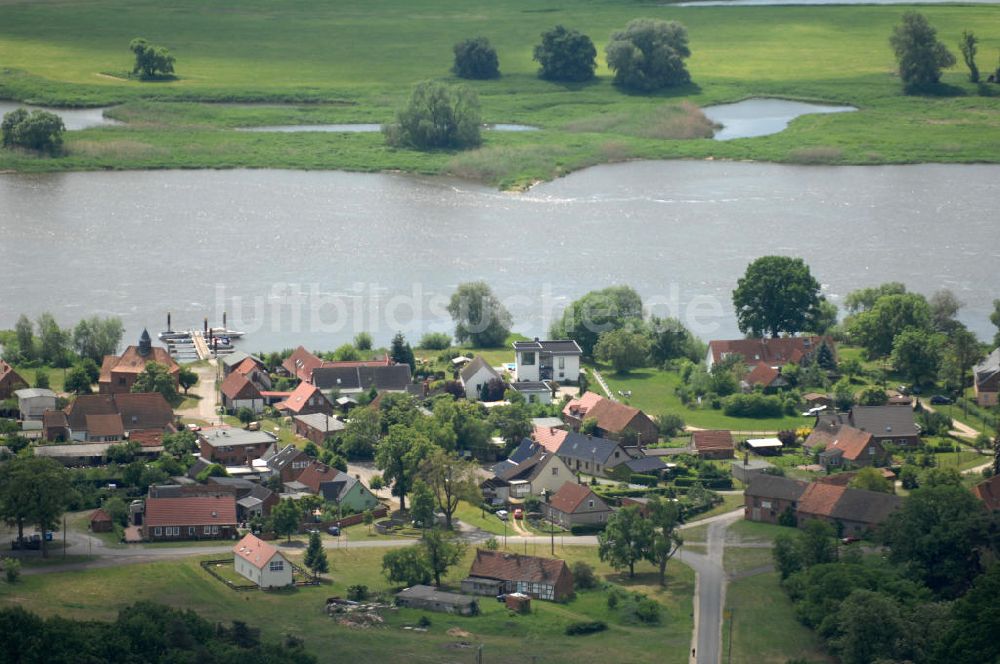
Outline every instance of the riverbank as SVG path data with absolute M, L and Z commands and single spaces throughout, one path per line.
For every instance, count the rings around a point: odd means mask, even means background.
M 835 164 L 967 163 L 1000 161 L 1000 96 L 1000 86 L 972 86 L 960 65 L 945 73 L 946 97 L 903 97 L 886 39 L 903 11 L 899 6 L 739 7 L 691 7 L 574 3 L 563 8 L 541 9 L 528 0 L 505 3 L 384 0 L 374 11 L 370 4 L 354 0 L 332 7 L 314 0 L 289 7 L 262 0 L 239 12 L 187 0 L 165 18 L 159 4 L 108 0 L 96 8 L 88 2 L 62 5 L 10 2 L 0 5 L 0 41 L 8 68 L 0 71 L 0 97 L 53 105 L 91 106 L 118 105 L 107 114 L 127 124 L 68 133 L 65 157 L 53 159 L 3 151 L 0 169 L 25 172 L 113 169 L 222 168 L 383 171 L 457 175 L 504 188 L 518 188 L 596 164 L 634 159 L 716 159 Z M 499 48 L 502 79 L 469 83 L 482 100 L 484 122 L 540 126 L 540 132 L 486 133 L 482 148 L 458 154 L 389 149 L 377 133 L 252 133 L 233 130 L 260 125 L 368 123 L 389 122 L 415 82 L 429 78 L 448 80 L 452 42 L 482 33 Z M 603 45 L 611 31 L 638 15 L 680 20 L 688 26 L 693 54 L 688 64 L 695 84 L 655 96 L 628 95 L 614 87 L 603 65 L 594 83 L 567 85 L 538 80 L 530 51 L 542 29 L 561 22 L 593 37 L 603 64 Z M 722 142 L 693 137 L 690 104 L 700 107 L 752 97 L 778 97 L 858 106 L 858 113 L 800 117 L 778 135 Z M 1000 6 L 936 6 L 922 8 L 948 45 L 966 28 L 981 35 L 980 52 L 984 72 L 1000 41 Z M 127 41 L 140 33 L 171 48 L 178 58 L 176 82 L 141 83 L 106 75 L 128 67 Z

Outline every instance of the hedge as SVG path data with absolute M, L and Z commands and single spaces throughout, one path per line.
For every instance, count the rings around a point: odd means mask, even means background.
M 604 621 L 592 621 L 588 622 L 580 622 L 572 623 L 565 628 L 565 633 L 568 635 L 583 635 L 605 631 L 608 627 Z
M 570 531 L 572 535 L 593 535 L 604 531 L 605 524 L 579 524 L 571 527 Z
M 695 484 L 700 483 L 704 487 L 708 489 L 727 490 L 733 488 L 733 482 L 731 477 L 714 478 L 709 479 L 694 477 L 678 477 L 673 481 L 674 485 L 680 488 L 689 488 Z

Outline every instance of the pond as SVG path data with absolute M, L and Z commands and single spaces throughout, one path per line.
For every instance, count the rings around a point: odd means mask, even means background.
M 714 139 L 720 141 L 769 135 L 783 131 L 793 119 L 803 115 L 850 112 L 858 110 L 851 106 L 837 106 L 816 104 L 777 99 L 750 99 L 739 102 L 706 107 L 701 110 L 714 123 L 722 125 L 722 129 L 715 132 Z
M 291 125 L 282 125 L 239 128 L 238 131 L 257 132 L 313 132 L 372 133 L 381 131 L 381 124 L 356 123 L 354 124 Z M 483 129 L 492 131 L 511 132 L 538 131 L 538 127 L 516 124 L 499 123 L 483 125 Z
M 218 325 L 225 309 L 230 327 L 248 332 L 243 346 L 253 351 L 291 347 L 334 348 L 366 329 L 383 345 L 400 329 L 414 342 L 426 331 L 452 331 L 446 301 L 459 283 L 484 279 L 512 312 L 515 332 L 543 337 L 562 307 L 588 290 L 630 283 L 659 314 L 679 316 L 704 339 L 739 335 L 729 296 L 750 260 L 774 253 L 803 257 L 834 303 L 855 288 L 896 280 L 925 295 L 947 286 L 966 304 L 959 317 L 985 340 L 996 331 L 987 319 L 1000 287 L 1000 236 L 996 232 L 995 202 L 1000 198 L 1000 165 L 939 165 L 840 167 L 697 161 L 635 162 L 589 168 L 517 195 L 457 179 L 362 173 L 262 170 L 87 172 L 0 175 L 0 329 L 11 329 L 21 312 L 33 317 L 50 310 L 65 325 L 92 314 L 122 316 L 130 341 L 145 327 L 159 333 L 170 310 L 175 328 L 199 326 L 206 315 Z
M 80 130 L 93 127 L 119 125 L 123 123 L 104 116 L 104 112 L 108 108 L 92 108 L 82 109 L 54 108 L 29 105 L 8 101 L 0 101 L 0 116 L 19 108 L 24 108 L 30 111 L 37 110 L 45 110 L 59 115 L 62 119 L 67 130 Z

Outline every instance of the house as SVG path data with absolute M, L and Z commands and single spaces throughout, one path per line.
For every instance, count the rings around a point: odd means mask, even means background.
M 47 410 L 43 413 L 42 420 L 42 437 L 46 440 L 53 442 L 68 442 L 71 438 L 71 433 L 69 428 L 68 419 L 65 411 L 61 410 Z
M 803 400 L 809 409 L 823 407 L 830 408 L 833 404 L 833 399 L 827 394 L 813 392 L 803 394 Z
M 112 440 L 130 436 L 139 432 L 171 432 L 175 430 L 173 409 L 159 392 L 145 393 L 122 393 L 87 395 L 79 395 L 65 410 L 65 419 L 53 411 L 44 417 L 46 439 L 57 440 L 60 435 L 66 440 L 86 442 L 100 442 L 110 436 Z
M 749 478 L 748 485 L 744 493 L 745 511 L 745 519 L 755 521 L 773 524 L 778 524 L 781 517 L 786 514 L 794 516 L 798 507 L 798 502 L 808 485 L 806 482 L 783 477 L 766 474 L 755 474 Z
M 734 457 L 734 442 L 731 432 L 727 430 L 703 430 L 693 432 L 691 439 L 691 452 L 703 459 L 729 459 Z
M 46 410 L 54 410 L 56 406 L 56 394 L 52 390 L 43 388 L 25 388 L 14 391 L 14 395 L 17 399 L 20 416 L 21 420 L 42 420 Z
M 334 406 L 318 387 L 312 384 L 303 382 L 299 384 L 287 398 L 275 404 L 274 408 L 283 415 L 293 417 L 298 415 L 321 414 L 329 416 L 334 413 Z
M 292 484 L 301 486 L 303 490 L 322 496 L 324 500 L 354 512 L 360 512 L 377 507 L 379 503 L 377 497 L 361 482 L 354 477 L 335 468 L 328 466 L 317 461 L 313 461 L 310 465 L 306 467 Z
M 891 513 L 902 505 L 902 499 L 894 495 L 817 482 L 812 482 L 799 498 L 797 509 L 797 518 L 800 526 L 809 520 L 820 520 L 825 521 L 836 527 L 839 536 L 850 535 L 862 535 L 875 529 L 887 519 Z
M 252 534 L 246 534 L 233 548 L 235 572 L 248 579 L 263 589 L 286 587 L 293 584 L 293 567 L 289 560 L 273 545 L 264 541 Z
M 101 532 L 111 532 L 114 528 L 113 520 L 109 514 L 100 507 L 92 512 L 89 518 L 90 527 L 91 531 L 96 533 Z
M 881 444 L 891 443 L 903 447 L 915 447 L 920 445 L 920 431 L 916 423 L 914 412 L 908 408 L 888 405 L 884 406 L 854 406 L 849 413 L 823 413 L 818 416 L 815 429 L 823 426 L 850 425 L 859 430 L 870 432 L 876 441 Z
M 498 551 L 477 549 L 468 577 L 461 582 L 462 592 L 477 595 L 495 596 L 515 592 L 526 594 L 533 598 L 560 601 L 565 600 L 573 594 L 573 577 L 565 561 Z
M 574 432 L 569 431 L 555 453 L 576 473 L 585 473 L 598 476 L 608 477 L 611 469 L 632 458 L 616 441 L 596 436 L 590 436 Z
M 589 391 L 580 397 L 570 400 L 562 411 L 564 419 L 575 430 L 579 430 L 585 419 L 596 419 L 598 433 L 617 440 L 621 440 L 634 435 L 640 445 L 656 443 L 660 434 L 657 425 L 639 409 L 611 400 Z
M 1000 347 L 990 353 L 987 357 L 973 367 L 975 396 L 977 403 L 985 408 L 998 405 L 998 393 L 1000 393 Z
M 748 439 L 745 442 L 746 448 L 758 455 L 776 456 L 780 455 L 783 447 L 781 440 L 777 438 L 769 437 L 770 438 Z
M 312 371 L 322 365 L 323 361 L 318 357 L 312 353 L 306 350 L 302 345 L 295 349 L 291 355 L 282 362 L 281 371 L 284 375 L 298 378 L 299 380 L 307 382 L 311 380 Z
M 227 539 L 235 536 L 237 524 L 235 495 L 231 495 L 158 498 L 150 497 L 146 499 L 142 528 L 143 539 L 147 541 L 166 541 L 192 539 Z
M 180 368 L 165 348 L 153 346 L 148 331 L 144 329 L 137 345 L 129 346 L 120 356 L 108 355 L 103 358 L 98 382 L 100 394 L 114 394 L 131 392 L 133 385 L 139 374 L 144 371 L 147 363 L 152 362 L 163 365 L 173 380 L 176 387 L 179 383 Z
M 267 391 L 271 389 L 272 385 L 270 376 L 262 362 L 256 358 L 251 356 L 247 356 L 237 365 L 231 370 L 244 376 L 254 384 L 260 391 Z
M 556 453 L 565 440 L 569 433 L 564 424 L 562 428 L 555 428 L 551 426 L 544 426 L 534 425 L 531 438 L 550 452 Z
M 266 431 L 253 431 L 225 426 L 217 427 L 207 427 L 198 432 L 198 439 L 201 457 L 210 463 L 217 463 L 225 466 L 250 465 L 253 460 L 260 458 L 275 441 L 275 437 Z
M 575 340 L 557 340 L 541 341 L 536 337 L 533 341 L 517 341 L 512 344 L 515 354 L 516 377 L 517 381 L 536 381 L 553 380 L 563 383 L 576 383 L 579 379 L 582 351 Z
M 236 499 L 237 517 L 240 523 L 244 523 L 256 516 L 267 517 L 280 499 L 279 495 L 262 484 L 244 478 L 232 477 L 209 477 L 206 485 L 232 489 Z
M 18 374 L 10 364 L 0 358 L 0 401 L 10 398 L 16 390 L 29 387 L 27 382 Z
M 994 511 L 1000 511 L 1000 475 L 996 475 L 972 487 L 973 494 L 982 501 L 987 508 Z
M 888 456 L 882 444 L 869 432 L 860 430 L 848 425 L 834 425 L 825 422 L 814 429 L 803 445 L 810 453 L 819 453 L 819 463 L 827 468 L 852 468 L 884 465 Z
M 509 385 L 510 389 L 522 395 L 527 403 L 531 404 L 535 403 L 546 404 L 552 403 L 553 399 L 553 386 L 551 382 L 547 381 L 515 381 Z
M 290 444 L 279 450 L 276 445 L 268 449 L 261 458 L 266 464 L 273 475 L 277 475 L 283 484 L 288 482 L 295 481 L 305 468 L 311 464 L 313 459 L 301 449 Z
M 612 512 L 611 508 L 587 486 L 568 481 L 542 506 L 543 517 L 565 528 L 582 525 L 604 525 Z
M 298 415 L 293 416 L 293 425 L 296 434 L 311 441 L 318 446 L 322 446 L 327 438 L 345 429 L 345 423 L 329 414 L 317 413 Z
M 49 458 L 68 466 L 75 466 L 100 465 L 104 463 L 108 448 L 118 443 L 108 442 L 90 442 L 86 443 L 76 443 L 44 445 L 38 445 L 31 448 L 35 456 Z M 162 453 L 163 447 L 157 448 L 141 448 L 139 452 L 149 458 L 156 458 Z
M 479 611 L 478 602 L 474 597 L 455 593 L 441 591 L 435 587 L 424 585 L 417 585 L 406 589 L 396 594 L 395 599 L 396 605 L 401 607 L 426 610 L 468 616 L 477 615 Z
M 657 476 L 668 468 L 667 464 L 663 461 L 661 457 L 653 456 L 643 456 L 638 458 L 630 459 L 617 466 L 612 467 L 612 472 L 617 474 L 617 469 L 623 467 L 627 470 L 627 475 L 636 474 L 650 475 Z
M 228 413 L 233 413 L 243 408 L 247 408 L 255 414 L 263 412 L 265 404 L 264 399 L 259 389 L 245 375 L 234 371 L 227 376 L 223 381 L 220 389 L 223 407 Z
M 412 383 L 411 367 L 407 364 L 388 365 L 381 362 L 375 363 L 353 362 L 355 363 L 327 363 L 313 370 L 311 382 L 322 390 L 337 390 L 341 395 L 356 394 L 370 391 L 373 387 L 379 392 L 406 392 L 410 390 Z
M 745 484 L 749 483 L 752 476 L 759 473 L 763 473 L 769 469 L 774 467 L 772 463 L 757 459 L 750 460 L 746 454 L 744 460 L 733 460 L 730 465 L 732 476 Z
M 771 392 L 789 385 L 788 380 L 782 375 L 780 366 L 773 367 L 764 362 L 758 362 L 754 365 L 752 365 L 746 374 L 741 380 L 740 385 L 742 392 L 750 392 L 759 387 L 766 392 Z
M 760 362 L 775 369 L 786 364 L 800 364 L 804 361 L 810 361 L 828 353 L 831 362 L 836 362 L 836 351 L 834 342 L 830 337 L 812 336 L 803 337 L 763 338 L 748 338 L 733 340 L 716 340 L 710 341 L 706 358 L 706 367 L 710 372 L 714 365 L 735 356 L 745 365 L 755 368 Z
M 525 439 L 506 461 L 501 462 L 494 466 L 494 476 L 485 481 L 482 485 L 484 496 L 493 503 L 507 502 L 512 499 L 519 501 L 530 495 L 535 496 L 553 495 L 565 482 L 574 478 L 573 472 L 560 457 L 529 439 Z
M 486 362 L 481 355 L 477 355 L 473 360 L 465 365 L 459 372 L 459 380 L 464 389 L 466 398 L 471 401 L 479 401 L 484 387 L 494 380 L 502 380 L 498 372 Z

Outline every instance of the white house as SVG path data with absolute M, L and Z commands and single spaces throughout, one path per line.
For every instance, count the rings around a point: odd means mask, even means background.
M 464 387 L 466 398 L 473 401 L 480 400 L 481 389 L 492 380 L 496 379 L 500 380 L 500 375 L 484 360 L 482 356 L 477 356 L 463 368 L 459 374 L 460 381 Z
M 582 351 L 575 340 L 541 341 L 537 338 L 532 341 L 517 341 L 513 343 L 515 354 L 517 381 L 528 381 L 535 382 L 547 380 L 555 380 L 561 383 L 576 383 L 579 379 Z
M 255 414 L 263 412 L 265 404 L 264 399 L 257 386 L 241 373 L 235 371 L 227 376 L 222 383 L 220 389 L 223 406 L 228 412 L 235 412 L 244 407 L 249 409 Z
M 522 395 L 527 403 L 535 403 L 548 404 L 552 403 L 552 385 L 547 381 L 517 381 L 510 384 L 510 388 L 514 391 Z
M 292 565 L 274 546 L 260 539 L 251 533 L 246 535 L 233 549 L 234 557 L 234 568 L 236 572 L 263 588 L 276 588 L 292 585 L 293 581 Z
M 41 420 L 44 412 L 47 410 L 55 410 L 56 406 L 56 394 L 52 390 L 39 388 L 27 388 L 15 391 L 14 394 L 17 398 L 19 411 L 23 420 Z

